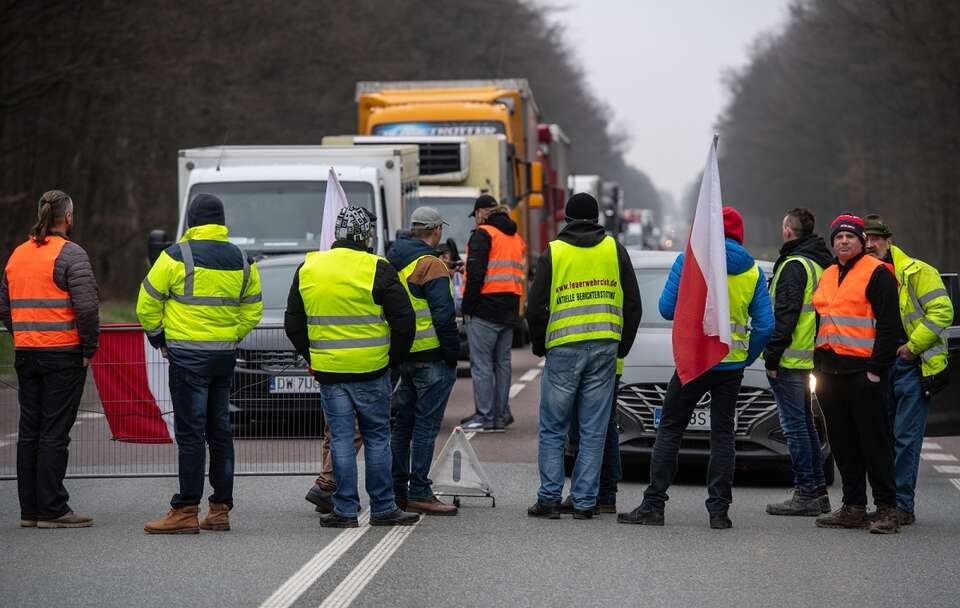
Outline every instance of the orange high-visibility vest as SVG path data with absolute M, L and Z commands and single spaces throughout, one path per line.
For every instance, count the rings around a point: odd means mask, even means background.
M 490 225 L 480 225 L 479 229 L 484 230 L 491 238 L 491 247 L 489 255 L 487 269 L 481 294 L 512 293 L 519 296 L 523 294 L 524 280 L 524 262 L 526 250 L 526 245 L 519 234 L 507 235 Z
M 16 248 L 11 256 L 5 269 L 8 286 L 15 348 L 60 348 L 81 345 L 76 325 L 76 319 L 69 292 L 59 288 L 53 278 L 55 262 L 68 240 L 58 236 L 49 236 L 46 244 L 41 245 L 32 239 Z
M 816 349 L 829 349 L 840 355 L 868 358 L 872 356 L 876 333 L 876 320 L 871 305 L 866 296 L 866 288 L 876 268 L 885 265 L 881 261 L 866 254 L 848 271 L 842 283 L 839 283 L 839 265 L 832 265 L 823 272 L 812 302 L 820 317 L 816 343 Z

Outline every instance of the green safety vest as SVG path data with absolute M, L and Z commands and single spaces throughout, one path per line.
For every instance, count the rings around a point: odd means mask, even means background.
M 431 256 L 427 254 L 418 258 L 410 263 L 399 272 L 399 276 L 411 302 L 416 318 L 416 334 L 410 352 L 413 353 L 437 349 L 440 345 L 435 329 L 427 300 L 413 295 L 409 287 L 408 279 L 421 259 Z
M 781 273 L 788 263 L 795 261 L 801 263 L 806 273 L 806 281 L 803 296 L 801 311 L 792 334 L 791 342 L 782 355 L 779 365 L 787 369 L 812 369 L 817 327 L 816 311 L 812 303 L 812 298 L 824 269 L 806 257 L 795 255 L 788 256 L 778 268 L 771 283 L 770 298 L 775 310 L 775 299 L 776 289 Z
M 552 265 L 552 272 L 549 308 L 550 313 L 546 333 L 546 349 L 566 344 L 594 340 L 609 340 L 620 341 L 623 322 L 623 291 L 620 283 L 619 264 L 616 241 L 607 235 L 600 243 L 592 247 L 578 247 L 556 239 L 549 243 Z
M 359 374 L 381 370 L 389 366 L 390 328 L 384 318 L 382 307 L 374 301 L 372 291 L 379 257 L 369 253 L 346 248 L 335 248 L 328 251 L 308 253 L 299 273 L 299 288 L 307 318 L 311 368 L 318 372 Z
M 939 273 L 935 268 L 919 260 L 911 258 L 895 245 L 890 247 L 899 289 L 899 306 L 902 322 L 908 338 L 908 348 L 922 359 L 921 371 L 923 376 L 932 376 L 944 370 L 948 363 L 948 351 L 944 331 L 952 322 L 954 314 L 953 306 Z
M 195 263 L 191 242 L 196 241 L 216 241 L 225 249 L 234 248 L 228 241 L 228 228 L 222 225 L 209 224 L 189 228 L 178 243 L 181 260 L 176 260 L 164 250 L 158 258 L 141 284 L 136 307 L 137 315 L 146 334 L 154 336 L 164 334 L 167 347 L 193 350 L 216 351 L 234 351 L 237 345 L 261 320 L 263 308 L 259 275 L 255 264 L 248 263 L 246 255 L 242 255 L 242 267 L 232 270 L 225 270 L 200 266 Z
M 760 275 L 759 268 L 755 262 L 752 267 L 745 272 L 735 275 L 728 275 L 727 279 L 728 289 L 731 337 L 732 341 L 730 350 L 721 363 L 740 362 L 747 361 L 748 355 L 750 334 L 749 321 L 749 306 L 752 301 Z

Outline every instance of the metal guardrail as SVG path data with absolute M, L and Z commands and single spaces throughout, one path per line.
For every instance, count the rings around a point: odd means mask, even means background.
M 101 347 L 90 366 L 76 424 L 71 433 L 68 477 L 142 477 L 177 475 L 177 453 L 173 429 L 173 414 L 168 385 L 168 364 L 146 340 L 138 325 L 118 325 L 102 327 Z M 230 404 L 234 433 L 236 475 L 304 475 L 319 472 L 323 425 L 318 386 L 308 372 L 307 364 L 296 354 L 280 326 L 259 326 L 238 345 L 238 359 L 232 382 Z M 19 411 L 16 371 L 12 361 L 0 360 L 0 479 L 16 478 L 16 451 Z M 13 355 L 10 334 L 0 330 L 0 354 Z

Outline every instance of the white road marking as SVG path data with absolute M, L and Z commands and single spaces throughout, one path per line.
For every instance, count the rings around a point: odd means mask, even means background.
M 954 479 L 950 479 L 951 483 L 959 490 L 960 490 L 960 479 L 952 478 Z
M 934 442 L 930 442 L 924 441 L 922 444 L 922 450 L 943 450 L 940 444 Z
M 13 441 L 0 441 L 0 448 L 6 447 L 6 446 L 15 444 L 17 442 Z
M 369 520 L 369 511 L 364 511 L 359 518 L 359 527 L 345 530 L 321 550 L 260 605 L 260 608 L 286 608 L 294 604 L 303 593 L 307 590 L 357 542 L 370 528 L 367 524 Z
M 954 462 L 958 461 L 957 457 L 951 454 L 943 453 L 921 453 L 921 459 L 927 461 Z
M 509 392 L 509 398 L 513 398 L 526 387 L 526 384 L 519 383 L 521 384 L 515 384 L 511 385 Z
M 523 382 L 530 382 L 537 378 L 540 373 L 539 368 L 534 368 L 529 370 L 521 376 L 520 381 Z
M 934 469 L 939 473 L 946 474 L 960 474 L 960 465 L 934 465 Z
M 416 525 L 396 527 L 389 531 L 383 538 L 344 579 L 324 601 L 320 604 L 320 608 L 344 608 L 350 605 L 373 579 L 379 571 L 407 538 L 411 535 Z
M 104 414 L 96 412 L 80 412 L 77 417 L 84 419 L 90 419 L 103 418 Z
M 18 433 L 11 433 L 5 436 L 8 438 L 16 438 L 18 437 Z
M 545 359 L 543 359 L 536 365 L 540 368 L 544 368 L 546 363 Z

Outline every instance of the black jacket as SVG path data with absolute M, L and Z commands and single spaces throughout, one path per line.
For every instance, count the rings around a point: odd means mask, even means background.
M 773 333 L 764 351 L 765 367 L 770 370 L 777 370 L 784 351 L 792 341 L 792 335 L 798 322 L 803 302 L 803 296 L 807 281 L 807 275 L 803 264 L 793 263 L 784 267 L 776 285 L 774 312 L 775 322 Z M 809 236 L 787 242 L 780 248 L 780 255 L 774 266 L 774 277 L 788 256 L 802 256 L 825 268 L 833 262 L 833 258 L 822 237 L 815 235 Z
M 81 345 L 77 347 L 70 347 L 62 350 L 80 351 L 83 357 L 92 358 L 98 349 L 100 328 L 99 317 L 99 293 L 96 279 L 87 254 L 81 246 L 68 240 L 54 263 L 53 280 L 60 289 L 69 292 Z M 8 331 L 12 331 L 12 319 L 6 271 L 0 274 L 0 320 Z M 53 236 L 67 237 L 61 233 L 49 233 Z
M 542 356 L 546 353 L 545 343 L 549 314 L 549 305 L 552 276 L 552 261 L 549 246 L 540 258 L 532 287 L 529 294 L 526 317 L 531 335 L 533 353 L 538 356 Z M 624 295 L 623 310 L 623 325 L 618 356 L 625 357 L 629 352 L 635 339 L 642 315 L 642 306 L 639 289 L 631 260 L 627 251 L 617 242 L 617 249 L 621 286 Z M 600 243 L 606 235 L 603 227 L 596 223 L 585 221 L 575 221 L 568 224 L 558 236 L 559 240 L 578 247 L 591 247 Z
M 462 314 L 470 316 L 476 316 L 488 321 L 505 324 L 514 324 L 518 320 L 520 301 L 519 296 L 508 293 L 484 294 L 480 293 L 484 283 L 492 244 L 490 236 L 483 230 L 478 228 L 473 231 L 468 243 L 468 257 L 466 263 L 466 281 L 461 308 Z M 509 237 L 517 233 L 517 224 L 505 213 L 498 213 L 489 217 L 485 223 L 492 226 Z
M 398 363 L 406 356 L 413 342 L 415 331 L 415 316 L 409 299 L 396 271 L 390 263 L 381 259 L 377 264 L 372 293 L 374 302 L 383 307 L 384 316 L 390 328 L 390 365 Z M 307 317 L 299 287 L 299 273 L 302 263 L 295 273 L 288 297 L 288 301 L 284 319 L 285 332 L 299 354 L 310 362 Z M 319 383 L 330 384 L 368 380 L 381 376 L 388 368 L 358 374 L 313 372 Z M 364 251 L 365 247 L 351 241 L 339 240 L 333 244 L 333 248 L 344 247 Z
M 871 358 L 841 355 L 826 349 L 815 349 L 815 368 L 821 372 L 833 374 L 848 374 L 866 372 L 883 375 L 894 362 L 900 342 L 897 338 L 902 332 L 897 284 L 895 277 L 885 266 L 880 266 L 873 273 L 867 285 L 865 295 L 871 306 L 876 320 L 876 336 Z M 846 264 L 840 266 L 839 282 L 842 283 L 847 273 L 865 254 L 861 253 Z M 840 264 L 836 259 L 834 263 Z
M 427 301 L 436 333 L 440 344 L 439 348 L 410 354 L 405 358 L 410 361 L 445 361 L 452 366 L 456 366 L 459 352 L 459 340 L 454 303 L 450 286 L 450 276 L 447 267 L 436 255 L 435 250 L 422 240 L 402 236 L 395 241 L 386 257 L 398 272 L 417 259 L 425 255 L 433 256 L 420 262 L 407 282 L 412 295 Z

